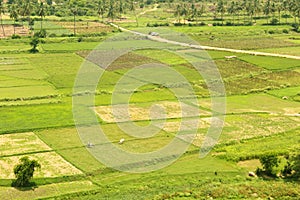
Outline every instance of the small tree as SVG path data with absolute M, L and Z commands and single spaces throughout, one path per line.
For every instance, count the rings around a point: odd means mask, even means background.
M 14 173 L 16 177 L 16 179 L 13 183 L 14 186 L 19 187 L 29 186 L 30 184 L 30 180 L 32 179 L 34 172 L 36 168 L 41 168 L 41 165 L 35 160 L 31 160 L 27 157 L 22 157 L 20 160 L 21 163 L 15 166 L 14 169 Z
M 276 172 L 274 172 L 274 168 L 279 166 L 279 160 L 277 156 L 275 155 L 265 155 L 263 156 L 259 159 L 263 167 L 264 172 L 268 175 L 274 176 L 275 174 L 276 176 Z
M 33 37 L 30 43 L 31 47 L 32 45 L 32 49 L 30 49 L 31 54 L 32 53 L 37 53 L 38 51 L 37 46 L 38 48 L 38 43 L 39 45 L 40 41 L 38 37 Z

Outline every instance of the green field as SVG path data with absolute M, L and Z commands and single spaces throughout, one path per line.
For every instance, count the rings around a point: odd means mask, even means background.
M 12 40 L 12 23 L 8 11 L 0 12 L 7 35 L 3 36 L 3 30 L 0 25 L 0 199 L 10 200 L 19 199 L 126 199 L 165 200 L 200 199 L 300 199 L 299 177 L 284 176 L 282 171 L 290 156 L 299 154 L 300 144 L 300 34 L 291 25 L 300 18 L 289 11 L 282 11 L 281 15 L 290 14 L 285 20 L 283 16 L 280 23 L 270 25 L 271 19 L 277 17 L 278 12 L 270 13 L 267 20 L 262 10 L 248 25 L 250 18 L 245 10 L 235 17 L 235 25 L 230 25 L 233 15 L 225 11 L 223 21 L 214 1 L 194 2 L 197 9 L 205 2 L 209 11 L 194 19 L 190 16 L 175 16 L 174 10 L 191 6 L 191 2 L 172 1 L 168 2 L 136 2 L 129 11 L 130 3 L 123 9 L 127 11 L 107 18 L 108 12 L 102 17 L 99 9 L 93 1 L 83 5 L 78 1 L 78 12 L 72 13 L 60 0 L 51 10 L 53 15 L 44 17 L 42 24 L 47 33 L 46 38 L 40 38 L 36 53 L 29 52 L 33 35 L 41 30 L 40 16 L 31 15 L 35 20 L 31 30 L 26 17 L 17 21 L 19 30 L 24 26 L 29 33 Z M 114 150 L 97 152 L 118 163 L 121 169 L 140 170 L 141 166 L 160 166 L 166 161 L 147 159 L 148 153 L 155 152 L 167 147 L 172 141 L 179 141 L 168 155 L 176 156 L 181 144 L 189 144 L 183 154 L 168 166 L 146 173 L 134 173 L 116 170 L 90 154 L 112 143 Z M 17 188 L 11 186 L 14 179 L 13 169 L 23 155 L 36 160 L 43 166 L 35 172 L 32 180 L 35 184 L 29 187 Z M 268 154 L 276 155 L 281 162 L 276 168 L 277 176 L 266 176 L 250 177 L 249 173 L 262 166 L 259 159 Z M 298 56 L 298 59 L 275 56 L 257 56 L 246 53 L 236 53 L 214 49 L 206 51 L 192 48 L 192 44 L 260 52 Z M 144 160 L 126 165 L 115 154 L 115 149 L 145 156 Z M 93 91 L 91 85 L 74 88 L 80 68 L 83 73 L 83 81 L 90 81 L 98 74 L 102 75 Z M 95 125 L 103 131 L 107 140 L 90 141 L 83 137 L 82 129 L 88 137 L 99 133 L 94 132 Z M 223 106 L 219 84 L 224 84 L 226 113 L 214 106 Z M 207 143 L 216 145 L 203 159 L 200 155 Z M 114 27 L 110 21 L 118 26 L 146 34 L 139 36 Z M 145 64 L 161 65 L 172 71 L 154 70 Z M 186 45 L 173 44 L 160 40 L 164 38 L 180 42 Z M 149 32 L 157 32 L 156 41 L 150 40 Z M 132 124 L 136 126 L 132 133 L 127 130 Z M 216 134 L 220 125 L 224 122 L 220 135 Z M 121 13 L 120 0 L 115 6 Z M 155 134 L 148 137 L 144 135 L 150 131 Z M 95 122 L 89 120 L 92 115 Z M 124 117 L 128 111 L 129 118 Z M 218 80 L 219 74 L 223 80 Z M 297 169 L 291 172 L 296 174 Z

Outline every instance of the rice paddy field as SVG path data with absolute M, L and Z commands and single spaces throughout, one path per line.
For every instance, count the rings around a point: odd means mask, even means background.
M 118 34 L 119 30 L 110 25 L 83 18 L 77 24 L 78 36 L 66 36 L 73 33 L 73 23 L 67 20 L 50 17 L 42 23 L 51 37 L 43 38 L 38 47 L 39 52 L 35 54 L 30 53 L 29 37 L 14 39 L 5 38 L 0 40 L 0 199 L 162 199 L 300 199 L 299 179 L 291 179 L 264 177 L 249 177 L 248 172 L 262 166 L 258 159 L 265 154 L 274 154 L 283 157 L 289 154 L 300 154 L 300 59 L 261 56 L 212 50 L 205 51 L 220 73 L 226 92 L 226 110 L 222 132 L 211 152 L 204 158 L 200 158 L 200 149 L 213 122 L 214 109 L 210 96 L 210 92 L 204 77 L 185 59 L 179 55 L 188 55 L 191 60 L 206 63 L 208 58 L 195 52 L 189 47 L 173 48 L 174 52 L 168 51 L 165 43 L 161 49 L 141 38 L 140 48 L 123 54 L 109 64 L 106 70 L 97 65 L 98 60 L 90 60 L 89 54 L 107 39 Z M 167 167 L 147 173 L 132 173 L 120 171 L 107 166 L 95 158 L 82 140 L 75 125 L 73 109 L 73 98 L 83 94 L 73 94 L 74 84 L 79 70 L 84 63 L 103 74 L 94 92 L 86 91 L 87 96 L 93 95 L 94 105 L 89 106 L 89 112 L 82 112 L 80 125 L 92 125 L 88 120 L 89 116 L 94 116 L 110 143 L 122 150 L 138 154 L 157 151 L 175 139 L 185 141 L 190 131 L 195 131 L 195 137 L 183 155 Z M 181 26 L 183 27 L 169 26 L 170 31 L 175 31 L 180 35 L 185 34 L 192 40 L 202 45 L 280 54 L 299 56 L 300 52 L 299 33 L 291 31 L 288 25 L 264 26 L 259 19 L 256 26 L 219 27 L 207 26 L 199 27 Z M 167 80 L 168 74 L 152 72 L 162 83 L 148 81 L 148 74 L 138 77 L 128 75 L 133 68 L 150 63 L 164 64 L 184 77 L 193 90 L 196 100 L 192 103 L 187 98 L 180 102 L 174 91 L 181 92 L 182 84 L 173 85 Z M 36 160 L 43 166 L 34 175 L 35 186 L 27 188 L 15 188 L 10 186 L 14 178 L 13 168 L 24 155 Z M 168 13 L 165 5 L 146 12 L 140 9 L 139 23 L 142 28 L 150 20 L 159 23 L 176 20 Z M 133 123 L 140 128 L 151 127 L 156 134 L 149 137 L 134 137 L 119 126 L 129 126 Z M 131 29 L 135 29 L 136 23 L 132 13 L 127 13 L 127 20 L 115 20 L 117 25 Z M 136 81 L 140 86 L 134 89 L 115 92 L 115 85 L 126 76 L 125 88 Z M 126 47 L 128 38 L 121 42 L 115 42 L 111 48 Z M 158 32 L 164 32 L 166 28 L 152 28 Z M 40 24 L 36 21 L 35 29 L 39 30 Z M 183 135 L 177 135 L 178 130 L 184 131 Z M 202 70 L 209 74 L 210 67 Z M 113 157 L 111 152 L 101 152 Z M 162 108 L 165 115 L 159 115 Z M 120 145 L 120 139 L 124 139 L 124 143 Z M 113 101 L 116 92 L 118 99 Z M 115 113 L 122 117 L 114 118 Z M 188 112 L 182 114 L 182 109 Z M 125 103 L 129 103 L 128 110 Z

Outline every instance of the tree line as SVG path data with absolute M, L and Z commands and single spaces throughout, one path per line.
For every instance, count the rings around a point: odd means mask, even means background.
M 230 17 L 230 23 L 235 24 L 241 24 L 241 17 L 243 17 L 243 24 L 247 23 L 251 24 L 256 22 L 256 20 L 261 18 L 265 18 L 267 24 L 278 24 L 282 23 L 282 17 L 285 18 L 285 24 L 288 18 L 293 17 L 294 19 L 294 23 L 300 23 L 300 0 L 236 0 L 230 1 L 222 0 L 218 0 L 213 2 L 208 1 L 196 2 L 184 2 L 184 1 L 177 3 L 175 9 L 174 14 L 177 18 L 177 22 L 180 23 L 182 19 L 186 22 L 187 21 L 197 21 L 203 16 L 207 17 L 212 15 L 213 19 L 219 21 L 223 24 L 225 15 L 226 16 Z
M 116 18 L 121 18 L 123 14 L 130 12 L 135 16 L 138 27 L 138 17 L 136 10 L 145 6 L 157 3 L 164 4 L 175 16 L 178 23 L 189 21 L 198 24 L 202 17 L 208 17 L 212 16 L 212 20 L 217 21 L 223 24 L 225 20 L 230 20 L 225 23 L 242 25 L 255 23 L 257 19 L 265 18 L 267 24 L 281 24 L 284 17 L 287 24 L 289 18 L 294 17 L 294 24 L 300 24 L 300 0 L 294 0 L 212 0 L 54 0 L 46 0 L 42 1 L 36 0 L 7 0 L 4 4 L 4 0 L 0 0 L 0 19 L 3 35 L 5 35 L 2 16 L 7 13 L 14 22 L 14 28 L 17 21 L 27 21 L 31 27 L 33 24 L 32 16 L 38 16 L 41 23 L 41 30 L 43 27 L 43 20 L 46 15 L 55 15 L 61 17 L 70 16 L 74 16 L 74 34 L 75 32 L 75 26 L 76 16 L 98 16 L 100 21 L 104 21 L 104 17 L 113 22 Z
M 59 17 L 72 16 L 74 17 L 74 35 L 76 32 L 75 28 L 76 16 L 98 16 L 100 20 L 104 21 L 104 18 L 108 18 L 109 20 L 113 21 L 117 18 L 121 18 L 123 14 L 127 12 L 131 12 L 135 15 L 137 24 L 138 25 L 137 15 L 136 11 L 137 7 L 144 7 L 143 1 L 138 2 L 134 0 L 100 0 L 96 1 L 92 0 L 59 0 L 55 1 L 49 0 L 42 1 L 34 0 L 9 0 L 4 4 L 4 0 L 0 0 L 0 21 L 4 37 L 5 33 L 2 18 L 3 14 L 9 14 L 10 18 L 14 21 L 14 27 L 16 26 L 16 22 L 19 21 L 23 24 L 26 20 L 31 28 L 34 23 L 32 16 L 38 16 L 41 26 L 41 31 L 43 28 L 43 21 L 44 17 L 50 15 L 54 15 Z M 14 29 L 14 35 L 15 33 L 15 27 Z

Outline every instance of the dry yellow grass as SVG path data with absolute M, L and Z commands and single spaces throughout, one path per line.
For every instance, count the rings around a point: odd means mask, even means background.
M 178 102 L 156 102 L 155 105 L 135 104 L 131 104 L 127 110 L 127 106 L 128 105 L 115 105 L 114 107 L 110 106 L 101 106 L 94 108 L 95 112 L 100 116 L 100 118 L 107 122 L 119 122 L 134 121 L 138 121 L 154 119 L 169 119 L 187 117 L 193 117 L 201 115 L 197 112 L 197 108 L 183 103 L 182 105 Z M 127 111 L 129 114 L 129 118 L 126 118 Z
M 73 166 L 61 157 L 61 156 L 54 152 L 48 152 L 46 153 L 40 153 L 29 155 L 27 156 L 31 159 L 34 159 L 38 161 L 41 165 L 41 169 L 36 171 L 34 175 L 34 177 L 54 177 L 72 175 L 77 174 L 81 174 L 82 172 Z M 19 163 L 19 159 L 24 156 L 11 156 L 13 157 L 8 157 L 0 158 L 0 178 L 3 179 L 10 179 L 15 178 L 14 174 L 13 173 L 13 169 L 16 164 Z
M 51 150 L 51 148 L 38 138 L 34 133 L 30 132 L 28 133 L 20 133 L 4 135 L 0 135 L 0 156 L 5 156 L 9 155 L 27 153 L 37 151 L 47 150 Z

